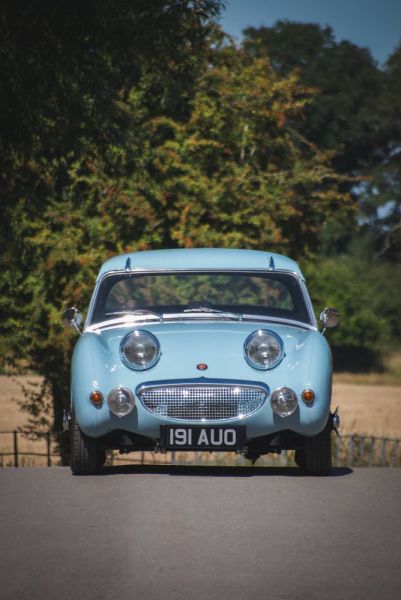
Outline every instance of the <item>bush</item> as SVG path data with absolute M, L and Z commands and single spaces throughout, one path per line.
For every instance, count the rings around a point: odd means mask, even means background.
M 369 262 L 349 257 L 340 257 L 304 264 L 304 271 L 318 318 L 323 306 L 331 306 L 340 310 L 341 318 L 340 326 L 328 334 L 333 350 L 336 369 L 365 371 L 380 368 L 386 353 L 399 345 L 401 331 L 399 315 L 401 314 L 401 299 L 396 290 L 401 288 L 401 266 Z

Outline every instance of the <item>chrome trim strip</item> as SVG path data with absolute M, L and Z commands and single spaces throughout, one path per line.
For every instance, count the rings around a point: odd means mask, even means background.
M 193 321 L 196 322 L 224 322 L 237 323 L 242 322 L 269 323 L 308 330 L 317 330 L 316 326 L 293 320 L 287 320 L 278 318 L 259 315 L 250 315 L 244 314 L 242 321 L 234 321 L 231 319 L 227 319 L 214 315 L 196 316 L 192 315 L 184 316 L 183 313 L 172 313 L 167 315 L 163 314 L 163 323 L 172 323 Z M 147 317 L 141 316 L 135 319 L 118 320 L 109 320 L 86 326 L 86 332 L 99 334 L 103 330 L 138 327 L 138 326 L 160 324 L 160 319 L 151 320 Z
M 301 291 L 305 301 L 310 318 L 313 325 L 315 329 L 318 329 L 318 325 L 314 311 L 312 302 L 306 285 L 306 281 L 304 279 L 300 279 L 300 283 Z

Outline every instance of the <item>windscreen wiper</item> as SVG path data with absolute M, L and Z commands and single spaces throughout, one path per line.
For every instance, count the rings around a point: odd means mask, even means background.
M 115 311 L 108 313 L 106 313 L 106 316 L 119 315 L 124 316 L 153 316 L 157 318 L 158 318 L 162 323 L 164 319 L 163 314 L 151 310 L 143 309 L 136 309 L 138 310 L 130 311 Z
M 240 313 L 236 313 L 224 311 L 205 306 L 199 306 L 197 307 L 184 309 L 183 313 L 210 313 L 218 315 L 227 318 L 241 321 L 244 316 Z

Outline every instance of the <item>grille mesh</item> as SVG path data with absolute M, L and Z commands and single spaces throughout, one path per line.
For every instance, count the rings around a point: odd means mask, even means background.
M 265 401 L 267 394 L 265 389 L 259 386 L 226 384 L 171 385 L 161 386 L 148 386 L 139 391 L 139 396 L 141 401 L 147 409 L 159 416 L 175 419 L 202 421 L 231 419 L 249 415 L 259 409 Z

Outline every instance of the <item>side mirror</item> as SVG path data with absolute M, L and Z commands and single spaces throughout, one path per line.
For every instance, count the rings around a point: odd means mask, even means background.
M 81 335 L 80 326 L 83 319 L 81 314 L 77 308 L 71 307 L 66 309 L 63 313 L 62 318 L 62 323 L 66 326 L 70 326 L 74 328 Z
M 320 315 L 320 319 L 324 326 L 323 333 L 326 328 L 332 328 L 337 326 L 340 320 L 340 315 L 337 309 L 333 308 L 325 308 Z

